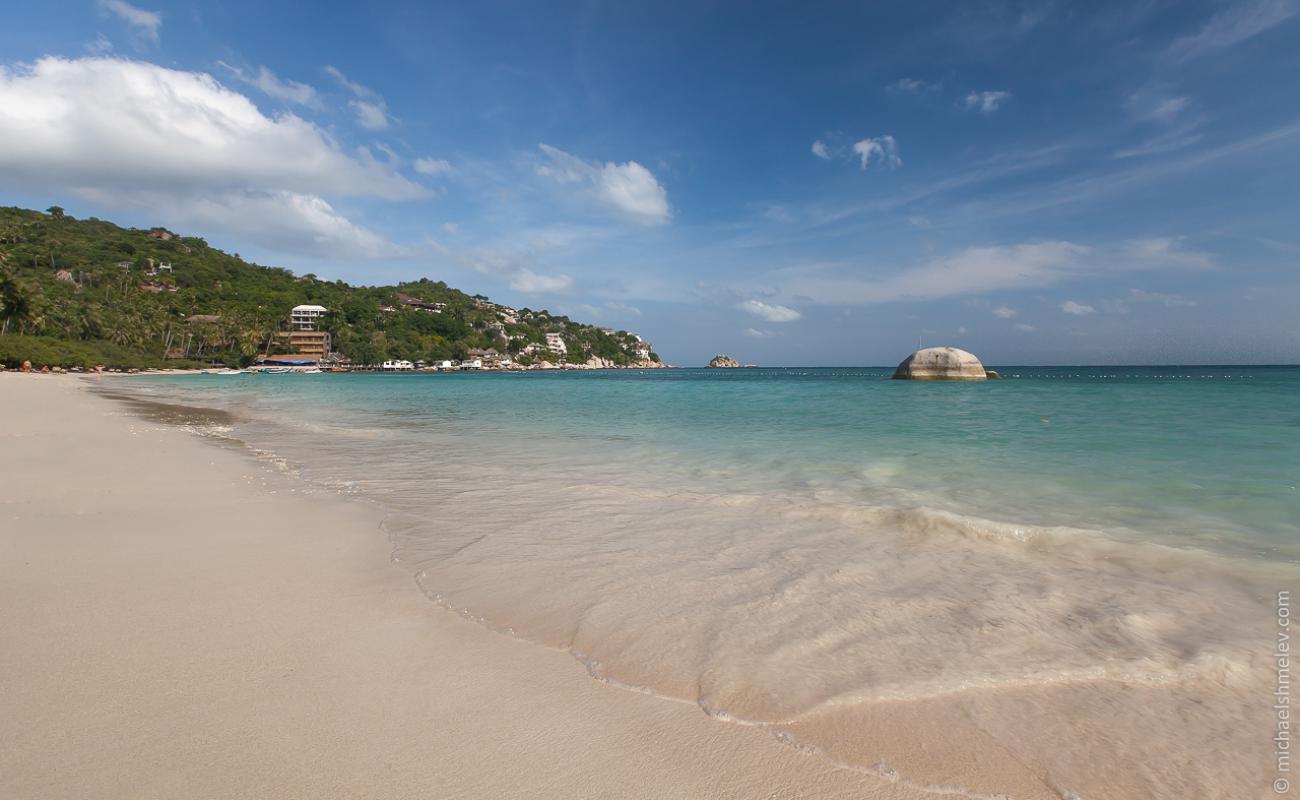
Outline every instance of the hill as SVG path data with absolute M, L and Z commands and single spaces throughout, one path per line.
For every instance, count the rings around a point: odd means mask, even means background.
M 46 212 L 0 207 L 0 362 L 19 362 L 27 351 L 45 353 L 49 363 L 87 366 L 96 362 L 123 368 L 199 362 L 245 365 L 261 354 L 285 349 L 275 334 L 286 329 L 291 307 L 312 303 L 329 309 L 318 326 L 331 333 L 334 350 L 358 365 L 390 360 L 461 360 L 473 351 L 494 349 L 525 365 L 543 360 L 618 366 L 659 365 L 659 357 L 634 333 L 595 327 L 544 310 L 514 309 L 427 279 L 387 286 L 355 286 L 252 263 L 208 245 L 203 238 L 178 235 L 161 227 L 148 230 L 125 228 L 94 218 L 77 220 L 54 206 Z

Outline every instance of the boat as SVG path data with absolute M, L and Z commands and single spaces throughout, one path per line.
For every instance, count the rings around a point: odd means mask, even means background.
M 221 370 L 214 373 L 206 373 L 209 374 L 214 374 L 222 376 L 241 375 L 246 375 L 251 374 L 249 370 L 227 369 Z
M 265 367 L 260 371 L 264 374 L 285 374 L 291 371 L 289 367 Z

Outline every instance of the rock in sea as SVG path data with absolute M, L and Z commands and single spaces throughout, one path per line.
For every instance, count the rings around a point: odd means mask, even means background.
M 978 358 L 969 352 L 951 347 L 932 347 L 916 351 L 899 364 L 893 376 L 896 379 L 927 380 L 985 380 L 990 376 Z

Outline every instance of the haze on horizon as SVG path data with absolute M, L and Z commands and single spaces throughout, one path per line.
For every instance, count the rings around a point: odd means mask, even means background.
M 544 9 L 523 4 L 295 4 L 77 0 L 12 8 L 0 33 L 0 202 L 143 226 L 164 225 L 260 263 L 366 284 L 428 276 L 518 307 L 543 308 L 645 335 L 669 363 L 697 366 L 719 351 L 766 365 L 891 365 L 921 342 L 971 349 L 987 363 L 1300 363 L 1300 112 L 1300 0 L 1101 2 L 1082 6 L 1053 2 L 811 4 L 561 3 Z

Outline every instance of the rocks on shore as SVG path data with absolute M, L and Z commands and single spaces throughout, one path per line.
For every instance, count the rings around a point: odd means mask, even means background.
M 706 365 L 710 368 L 738 368 L 742 365 L 735 359 L 719 353 Z
M 893 376 L 896 379 L 925 380 L 985 380 L 990 377 L 997 377 L 996 373 L 990 374 L 975 355 L 961 349 L 950 347 L 932 347 L 916 351 L 899 364 Z

